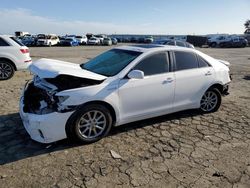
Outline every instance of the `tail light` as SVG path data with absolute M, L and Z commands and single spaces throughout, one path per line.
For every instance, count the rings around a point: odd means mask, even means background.
M 29 49 L 20 49 L 20 50 L 23 54 L 28 53 L 29 53 Z

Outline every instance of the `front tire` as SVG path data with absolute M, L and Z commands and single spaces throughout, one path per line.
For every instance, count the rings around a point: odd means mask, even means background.
M 13 77 L 15 69 L 14 71 L 14 69 L 13 65 L 9 62 L 5 60 L 0 60 L 0 80 L 7 80 Z
M 219 90 L 215 88 L 211 88 L 206 91 L 202 97 L 201 101 L 200 102 L 200 108 L 201 112 L 205 113 L 209 113 L 217 111 L 220 107 L 221 103 L 221 94 Z
M 112 118 L 110 111 L 105 107 L 101 105 L 91 104 L 92 105 L 88 105 L 84 106 L 75 112 L 72 116 L 72 120 L 69 126 L 69 133 L 68 137 L 72 140 L 83 143 L 90 143 L 95 142 L 101 139 L 106 136 L 109 132 L 112 126 L 113 121 Z

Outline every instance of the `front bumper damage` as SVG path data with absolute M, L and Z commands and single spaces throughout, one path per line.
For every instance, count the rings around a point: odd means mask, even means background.
M 39 88 L 34 85 L 34 81 L 29 83 L 27 83 L 24 89 L 22 97 L 20 99 L 20 103 L 19 107 L 21 119 L 26 130 L 32 139 L 38 142 L 43 143 L 50 143 L 67 138 L 65 129 L 66 123 L 69 118 L 74 111 L 74 108 L 68 109 L 63 109 L 59 106 L 59 102 L 54 94 L 50 93 L 45 89 Z
M 25 113 L 23 110 L 24 108 L 23 97 L 21 97 L 20 102 L 20 115 L 23 122 L 23 124 L 26 130 L 32 139 L 38 142 L 43 143 L 50 143 L 67 138 L 65 129 L 66 123 L 68 119 L 71 115 L 74 112 L 69 112 L 63 113 L 53 112 L 48 114 L 44 114 L 40 115 L 40 114 Z
M 25 86 L 23 92 L 22 96 L 20 100 L 20 104 L 19 108 L 21 117 L 25 128 L 33 140 L 43 143 L 49 143 L 64 139 L 67 137 L 65 127 L 68 119 L 74 112 L 77 109 L 78 105 L 67 106 L 62 103 L 70 97 L 68 96 L 59 96 L 60 91 L 62 91 L 94 85 L 101 83 L 102 81 L 88 79 L 86 78 L 81 78 L 68 75 L 59 75 L 54 78 L 48 78 L 42 79 L 35 74 L 33 81 L 28 82 Z
M 223 84 L 222 93 L 221 94 L 225 96 L 225 95 L 229 95 L 230 94 L 229 91 L 229 83 L 224 85 Z

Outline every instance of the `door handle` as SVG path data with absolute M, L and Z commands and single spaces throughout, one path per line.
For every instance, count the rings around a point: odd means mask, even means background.
M 173 82 L 173 78 L 170 77 L 166 79 L 163 81 L 163 84 L 169 83 Z
M 209 72 L 205 73 L 205 77 L 206 76 L 212 75 L 211 71 L 207 71 Z

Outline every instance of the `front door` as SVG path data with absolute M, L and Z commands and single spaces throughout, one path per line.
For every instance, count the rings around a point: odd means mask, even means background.
M 159 52 L 145 58 L 136 65 L 132 70 L 140 70 L 144 72 L 145 77 L 142 79 L 128 79 L 130 78 L 121 79 L 119 85 L 119 93 L 120 107 L 121 121 L 126 122 L 138 120 L 140 119 L 153 117 L 158 115 L 162 115 L 167 113 L 171 111 L 173 103 L 174 95 L 174 88 L 175 84 L 174 73 L 169 71 L 169 62 L 168 53 L 163 52 Z

